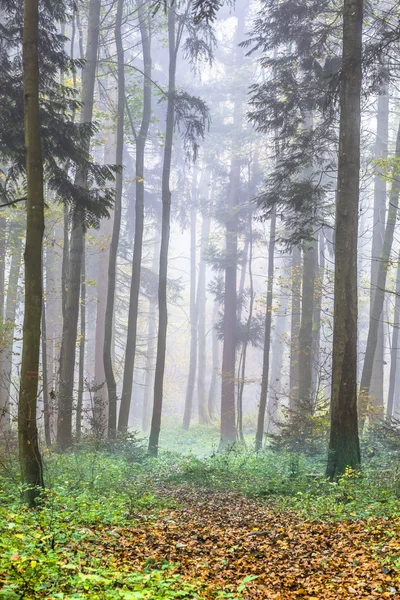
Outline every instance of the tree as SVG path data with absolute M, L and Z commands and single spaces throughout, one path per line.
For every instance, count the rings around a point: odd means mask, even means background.
M 161 415 L 162 411 L 168 313 L 167 304 L 167 283 L 168 255 L 170 228 L 171 198 L 170 182 L 174 129 L 175 123 L 183 128 L 183 146 L 194 161 L 197 157 L 198 138 L 202 138 L 206 127 L 209 122 L 209 114 L 207 106 L 201 99 L 191 96 L 185 92 L 177 93 L 176 88 L 176 67 L 179 47 L 185 27 L 191 36 L 186 40 L 184 48 L 191 60 L 212 59 L 212 50 L 215 40 L 210 29 L 204 25 L 200 28 L 193 28 L 193 24 L 188 17 L 190 6 L 190 2 L 186 5 L 184 14 L 179 16 L 178 23 L 175 8 L 168 8 L 168 33 L 169 69 L 166 120 L 162 180 L 162 203 L 161 236 L 158 297 L 159 316 L 153 410 L 148 449 L 150 455 L 156 456 L 158 452 L 158 446 L 161 424 Z
M 115 40 L 117 51 L 117 75 L 118 89 L 117 112 L 116 153 L 116 163 L 120 168 L 116 176 L 115 199 L 113 229 L 109 257 L 108 276 L 107 299 L 105 318 L 104 343 L 103 353 L 104 369 L 108 392 L 108 437 L 115 438 L 117 429 L 117 388 L 112 361 L 112 339 L 114 307 L 116 286 L 117 257 L 121 223 L 123 176 L 124 124 L 125 108 L 125 77 L 124 52 L 122 40 L 122 27 L 124 0 L 118 0 L 115 27 Z
M 27 211 L 26 244 L 24 256 L 25 268 L 25 300 L 23 334 L 23 344 L 18 412 L 18 431 L 19 451 L 22 481 L 25 486 L 24 497 L 28 504 L 33 506 L 44 485 L 42 461 L 39 449 L 36 416 L 38 389 L 41 323 L 42 311 L 42 242 L 44 230 L 44 200 L 39 95 L 39 58 L 38 53 L 39 31 L 39 11 L 38 0 L 24 0 L 23 54 L 24 102 L 24 116 L 27 188 Z
M 142 254 L 144 223 L 145 164 L 144 166 L 145 150 L 151 115 L 151 96 L 152 92 L 151 83 L 152 66 L 151 51 L 151 28 L 150 15 L 146 13 L 145 7 L 140 0 L 137 5 L 142 47 L 144 68 L 143 81 L 143 108 L 140 129 L 137 135 L 135 131 L 136 153 L 136 177 L 135 230 L 130 294 L 128 318 L 128 326 L 121 402 L 118 425 L 118 431 L 127 431 L 132 392 L 132 386 L 136 352 L 138 311 Z
M 333 478 L 343 473 L 347 467 L 359 468 L 361 462 L 358 432 L 357 399 L 357 253 L 360 167 L 360 99 L 362 75 L 361 65 L 362 49 L 363 0 L 344 0 L 343 23 L 343 59 L 340 86 L 340 109 L 339 154 L 335 230 L 336 231 L 335 246 L 334 315 L 332 373 L 331 421 L 327 470 L 328 477 Z
M 74 211 L 72 218 L 72 228 L 70 244 L 69 267 L 67 281 L 67 291 L 60 357 L 60 371 L 59 404 L 57 431 L 57 444 L 62 450 L 72 445 L 72 424 L 74 373 L 79 307 L 82 260 L 84 244 L 85 215 L 80 211 Z M 99 33 L 101 0 L 90 0 L 88 24 L 88 34 L 84 67 L 82 73 L 82 97 L 81 124 L 92 124 L 92 119 Z M 76 171 L 75 185 L 82 189 L 86 187 L 88 179 L 88 168 Z M 88 154 L 90 145 L 90 135 L 86 140 L 85 148 Z
M 274 211 L 271 218 L 268 251 L 268 275 L 264 337 L 263 364 L 261 390 L 258 414 L 256 435 L 255 442 L 255 447 L 258 452 L 262 448 L 264 433 L 265 416 L 267 401 L 269 378 L 270 351 L 271 343 L 273 286 L 274 272 L 274 253 L 276 238 L 276 211 Z

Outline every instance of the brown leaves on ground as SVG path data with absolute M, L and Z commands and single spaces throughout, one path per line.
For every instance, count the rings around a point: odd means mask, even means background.
M 202 596 L 207 599 L 216 597 L 216 590 L 235 591 L 246 576 L 258 576 L 255 580 L 247 583 L 243 598 L 284 600 L 297 598 L 325 600 L 347 598 L 375 599 L 400 597 L 400 576 L 383 564 L 384 560 L 400 554 L 400 520 L 373 519 L 325 523 L 308 521 L 287 513 L 278 514 L 264 505 L 235 494 L 181 488 L 163 493 L 173 495 L 180 507 L 163 511 L 156 522 L 141 521 L 118 530 L 120 537 L 108 541 L 117 564 L 130 569 L 142 568 L 145 561 L 156 566 L 166 561 L 177 564 L 176 570 L 184 579 L 201 581 L 204 585 Z

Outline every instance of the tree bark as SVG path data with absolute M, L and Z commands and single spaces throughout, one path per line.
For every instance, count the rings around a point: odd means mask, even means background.
M 312 385 L 312 369 L 313 365 L 312 356 L 313 328 L 314 303 L 316 265 L 316 242 L 314 241 L 304 243 L 303 248 L 303 268 L 301 322 L 298 339 L 299 347 L 299 373 L 298 396 L 299 408 L 302 410 L 312 414 L 313 410 Z
M 262 448 L 264 435 L 264 429 L 268 390 L 269 376 L 269 370 L 272 322 L 273 283 L 274 269 L 274 257 L 276 230 L 276 208 L 274 208 L 271 218 L 268 251 L 268 278 L 266 304 L 265 329 L 264 336 L 263 363 L 261 390 L 258 415 L 255 443 L 255 448 L 257 452 Z
M 206 264 L 206 257 L 209 240 L 211 221 L 210 217 L 206 214 L 203 215 L 201 237 L 200 260 L 197 295 L 197 299 L 196 303 L 198 311 L 197 319 L 198 327 L 198 375 L 197 382 L 198 408 L 199 424 L 210 424 L 206 391 Z M 209 177 L 206 183 L 208 194 Z
M 186 390 L 183 423 L 183 428 L 186 432 L 189 430 L 192 413 L 193 400 L 197 366 L 198 336 L 198 322 L 199 318 L 198 309 L 198 302 L 196 302 L 196 273 L 197 269 L 196 252 L 197 248 L 196 244 L 197 206 L 196 201 L 194 197 L 196 189 L 196 170 L 193 174 L 194 181 L 192 187 L 192 204 L 190 214 L 190 318 L 190 347 L 189 370 Z
M 45 442 L 48 449 L 51 445 L 50 412 L 48 369 L 47 363 L 48 359 L 47 334 L 46 319 L 46 303 L 43 298 L 42 305 L 42 334 L 41 338 L 42 344 L 42 368 L 43 400 L 43 412 L 44 422 Z M 47 287 L 47 281 L 45 286 Z M 46 296 L 47 294 L 47 289 L 46 290 Z
M 391 188 L 389 204 L 382 251 L 380 257 L 373 303 L 370 318 L 369 328 L 364 362 L 360 386 L 360 429 L 362 430 L 367 416 L 370 399 L 370 389 L 373 363 L 378 340 L 379 328 L 379 324 L 383 310 L 385 295 L 386 281 L 394 235 L 398 210 L 400 186 L 395 167 L 393 174 L 393 180 Z M 400 158 L 400 122 L 399 124 L 396 145 L 396 150 L 395 154 L 396 158 Z M 379 417 L 379 415 L 375 415 L 375 418 Z
M 150 416 L 152 412 L 152 407 L 151 403 L 152 397 L 152 388 L 154 376 L 154 363 L 156 331 L 156 319 L 157 297 L 156 295 L 152 295 L 149 300 L 148 328 L 146 358 L 146 370 L 145 385 L 143 403 L 142 426 L 143 431 L 148 432 L 150 425 Z M 156 274 L 158 269 L 159 262 L 160 246 L 158 235 L 158 230 L 155 234 L 154 250 L 152 268 L 153 273 Z
M 70 254 L 68 280 L 60 359 L 60 371 L 59 404 L 57 430 L 57 445 L 61 450 L 72 446 L 72 422 L 75 360 L 80 293 L 82 259 L 84 248 L 84 232 L 82 224 L 76 216 L 73 219 L 70 246 Z M 99 34 L 101 0 L 90 0 L 88 22 L 88 32 L 85 62 L 82 72 L 82 100 L 81 123 L 87 123 L 92 121 L 93 108 Z M 87 173 L 79 172 L 75 179 L 75 184 L 85 187 L 87 183 Z M 86 149 L 89 153 L 90 140 L 88 140 Z
M 331 423 L 327 469 L 328 477 L 333 478 L 342 474 L 347 467 L 359 468 L 361 460 L 358 432 L 357 397 L 357 254 L 360 168 L 360 98 L 362 75 L 361 65 L 362 45 L 363 0 L 344 0 L 343 25 L 343 62 L 341 74 L 339 142 L 338 182 L 337 187 L 336 216 L 334 302 L 334 316 L 332 373 Z
M 121 222 L 123 179 L 124 120 L 125 108 L 125 77 L 124 52 L 122 40 L 122 25 L 124 0 L 118 0 L 117 7 L 115 30 L 115 39 L 117 51 L 117 71 L 118 89 L 117 112 L 116 153 L 116 163 L 120 168 L 116 176 L 114 214 L 114 219 L 109 258 L 108 277 L 107 300 L 105 319 L 104 345 L 103 352 L 104 369 L 108 393 L 108 438 L 115 438 L 117 429 L 117 387 L 113 365 L 112 354 L 114 311 L 116 283 L 117 261 Z
M 374 196 L 372 253 L 371 260 L 371 280 L 370 311 L 372 311 L 378 275 L 380 258 L 383 246 L 383 241 L 385 230 L 386 206 L 386 181 L 381 170 L 377 169 L 374 182 Z M 378 337 L 371 377 L 370 395 L 373 411 L 372 418 L 383 416 L 384 396 L 384 321 L 381 315 L 378 327 Z M 387 158 L 388 152 L 389 95 L 387 83 L 386 82 L 378 98 L 377 123 L 377 131 L 375 149 L 375 159 Z
M 82 261 L 81 284 L 80 324 L 79 360 L 78 373 L 78 389 L 76 413 L 76 440 L 78 444 L 81 440 L 82 428 L 83 398 L 85 379 L 85 361 L 86 339 L 86 270 L 85 249 L 84 251 Z
M 44 231 L 44 200 L 39 97 L 39 76 L 38 33 L 39 13 L 38 0 L 25 0 L 24 7 L 23 46 L 24 117 L 27 189 L 27 206 L 26 243 L 24 256 L 25 266 L 25 280 L 23 342 L 18 411 L 18 431 L 19 453 L 24 499 L 32 507 L 44 486 L 42 461 L 39 449 L 36 416 L 37 408 L 39 364 L 42 306 L 42 243 Z
M 301 260 L 301 253 L 299 248 L 294 247 L 292 251 L 291 278 L 291 331 L 290 354 L 290 371 L 289 394 L 289 410 L 292 414 L 297 411 L 298 405 L 299 389 L 299 333 L 301 321 L 301 273 L 302 269 Z
M 217 387 L 218 379 L 219 353 L 219 344 L 218 335 L 216 327 L 219 311 L 218 303 L 214 301 L 212 327 L 212 368 L 210 385 L 208 395 L 208 410 L 211 420 L 215 418 L 216 408 Z
M 23 233 L 21 224 L 17 222 L 11 226 L 11 230 L 9 234 L 9 244 L 12 249 L 12 254 L 9 274 L 5 312 L 5 320 L 7 339 L 4 350 L 3 367 L 4 394 L 5 402 L 4 407 L 2 407 L 1 430 L 8 432 L 11 428 L 11 393 L 10 395 L 12 374 L 14 337 L 16 316 L 20 295 L 18 291 L 18 284 L 21 270 Z
M 177 53 L 175 34 L 175 7 L 169 7 L 168 12 L 169 69 L 168 92 L 165 141 L 162 180 L 162 215 L 158 297 L 159 315 L 157 349 L 156 369 L 155 374 L 153 410 L 148 451 L 150 455 L 157 456 L 161 423 L 163 396 L 163 387 L 165 366 L 166 342 L 168 314 L 167 303 L 167 278 L 168 254 L 170 231 L 170 217 L 171 201 L 170 180 L 175 111 L 174 107 L 175 85 Z
M 129 416 L 131 401 L 137 337 L 137 327 L 141 270 L 144 223 L 144 213 L 145 169 L 144 164 L 145 150 L 151 115 L 151 75 L 152 71 L 151 52 L 151 29 L 149 21 L 150 16 L 145 14 L 143 4 L 138 0 L 138 15 L 142 46 L 144 68 L 143 91 L 143 110 L 140 130 L 136 140 L 136 180 L 135 229 L 129 309 L 128 320 L 128 329 L 120 410 L 118 425 L 118 431 L 126 431 L 128 427 Z
M 391 351 L 390 373 L 386 417 L 389 420 L 393 417 L 394 399 L 397 375 L 397 366 L 399 354 L 399 339 L 400 317 L 400 255 L 398 259 L 396 283 L 396 292 L 393 327 Z

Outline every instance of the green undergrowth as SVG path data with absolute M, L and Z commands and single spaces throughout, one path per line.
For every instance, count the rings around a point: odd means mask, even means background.
M 344 518 L 367 518 L 371 516 L 400 516 L 400 471 L 398 459 L 392 459 L 389 463 L 387 455 L 365 464 L 361 472 L 355 472 L 350 469 L 335 482 L 330 481 L 324 476 L 325 466 L 324 458 L 313 458 L 285 453 L 278 455 L 274 452 L 267 450 L 259 454 L 238 449 L 201 459 L 192 456 L 179 458 L 175 465 L 175 472 L 171 472 L 169 480 L 175 484 L 183 483 L 222 490 L 229 490 L 242 493 L 248 497 L 260 499 L 279 510 L 288 510 L 293 511 L 306 518 L 325 520 L 332 520 Z
M 118 540 L 122 528 L 139 520 L 156 524 L 161 515 L 177 506 L 166 489 L 176 486 L 187 485 L 223 491 L 233 491 L 267 504 L 278 511 L 286 510 L 308 519 L 329 521 L 382 516 L 387 518 L 400 517 L 400 471 L 398 455 L 381 448 L 372 452 L 366 445 L 364 463 L 361 473 L 349 470 L 335 483 L 324 478 L 325 458 L 321 455 L 312 457 L 285 452 L 277 453 L 267 449 L 259 453 L 239 447 L 223 452 L 200 456 L 163 450 L 157 459 L 147 457 L 143 445 L 131 440 L 111 445 L 85 444 L 73 452 L 62 454 L 47 452 L 44 459 L 46 488 L 38 510 L 29 510 L 22 504 L 16 456 L 3 456 L 0 467 L 0 598 L 14 599 L 19 598 L 153 598 L 201 598 L 201 586 L 194 582 L 181 581 L 171 565 L 165 564 L 162 569 L 120 571 L 112 552 L 104 543 L 104 537 Z M 223 590 L 216 590 L 215 598 L 229 597 Z M 241 590 L 230 597 L 241 598 Z M 143 566 L 149 557 L 143 556 Z

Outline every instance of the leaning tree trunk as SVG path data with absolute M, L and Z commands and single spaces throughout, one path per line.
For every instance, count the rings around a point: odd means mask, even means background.
M 398 259 L 396 283 L 396 293 L 394 313 L 393 329 L 391 351 L 390 373 L 389 380 L 388 400 L 387 403 L 386 417 L 389 421 L 393 415 L 397 370 L 397 366 L 399 351 L 398 347 L 399 341 L 400 315 L 400 255 Z
M 44 200 L 39 97 L 39 76 L 38 33 L 39 13 L 38 0 L 25 0 L 24 7 L 23 48 L 24 117 L 27 189 L 27 208 L 26 243 L 24 256 L 25 266 L 25 295 L 21 373 L 18 410 L 18 431 L 19 453 L 24 499 L 29 505 L 33 506 L 43 487 L 43 471 L 41 455 L 39 450 L 37 424 L 37 406 L 42 306 L 42 243 L 44 231 Z
M 170 228 L 171 195 L 170 186 L 170 180 L 174 126 L 174 101 L 177 54 L 175 35 L 175 8 L 171 6 L 168 10 L 169 69 L 168 95 L 162 181 L 162 208 L 161 239 L 158 294 L 159 317 L 156 366 L 154 388 L 154 399 L 148 451 L 150 455 L 157 456 L 158 450 L 161 421 L 166 350 L 167 322 L 168 318 L 167 305 L 167 275 Z
M 104 345 L 103 352 L 104 369 L 108 393 L 108 438 L 115 438 L 117 429 L 117 386 L 113 367 L 112 352 L 115 294 L 116 286 L 117 258 L 121 224 L 123 177 L 124 120 L 125 94 L 125 77 L 124 52 L 122 38 L 122 25 L 124 0 L 118 0 L 115 29 L 115 37 L 117 52 L 117 70 L 118 90 L 117 113 L 116 154 L 116 163 L 120 168 L 116 176 L 114 216 L 113 229 L 109 256 L 107 301 L 105 317 Z
M 127 430 L 128 425 L 131 400 L 137 338 L 137 327 L 143 240 L 144 222 L 144 166 L 145 150 L 151 115 L 151 79 L 152 65 L 151 61 L 150 24 L 146 21 L 150 19 L 150 15 L 146 16 L 142 1 L 138 1 L 138 15 L 142 46 L 144 67 L 143 92 L 143 110 L 140 130 L 136 140 L 136 179 L 135 228 L 131 283 L 128 320 L 128 328 L 124 369 L 120 411 L 118 423 L 118 430 L 122 432 Z
M 400 187 L 400 182 L 396 174 L 396 165 L 393 170 L 393 180 L 391 190 L 382 251 L 380 257 L 373 304 L 370 319 L 365 356 L 360 386 L 360 429 L 362 430 L 366 419 L 368 408 L 373 362 L 378 341 L 379 327 L 384 304 L 386 283 L 395 228 L 398 211 Z M 396 145 L 396 150 L 395 154 L 396 158 L 400 158 L 400 122 L 399 124 Z
M 69 269 L 67 283 L 67 292 L 65 302 L 65 315 L 63 327 L 60 357 L 60 370 L 59 403 L 57 430 L 57 445 L 60 449 L 64 449 L 72 445 L 72 421 L 75 359 L 79 310 L 82 259 L 84 250 L 84 230 L 81 222 L 75 214 L 73 218 L 70 246 Z M 81 123 L 90 123 L 92 120 L 99 34 L 101 0 L 90 0 L 89 6 L 87 43 L 84 67 L 82 71 L 82 98 Z M 87 186 L 87 173 L 80 171 L 76 176 L 75 183 L 83 188 Z M 87 140 L 85 149 L 89 152 L 91 140 Z
M 270 350 L 271 342 L 273 289 L 274 267 L 274 257 L 276 230 L 276 208 L 274 208 L 271 218 L 268 251 L 268 278 L 266 304 L 265 329 L 264 336 L 263 363 L 261 390 L 258 415 L 255 443 L 256 452 L 262 448 L 264 434 L 265 415 L 266 411 L 269 377 Z
M 195 198 L 196 184 L 196 170 L 193 174 L 192 195 L 192 202 L 190 214 L 190 317 L 190 350 L 188 380 L 186 388 L 185 403 L 183 421 L 183 429 L 188 432 L 192 414 L 193 398 L 194 394 L 197 364 L 198 336 L 197 328 L 199 315 L 198 314 L 198 302 L 196 302 L 196 272 L 197 268 L 196 253 L 196 236 L 197 214 L 197 207 Z
M 386 204 L 386 180 L 381 170 L 378 169 L 375 176 L 374 187 L 374 202 L 372 235 L 371 278 L 370 311 L 372 310 L 376 287 L 385 230 Z M 384 396 L 384 321 L 382 314 L 378 326 L 378 337 L 371 377 L 370 395 L 372 408 L 372 419 L 383 416 Z M 375 150 L 375 159 L 387 158 L 388 148 L 389 97 L 387 83 L 386 82 L 378 98 L 377 125 L 377 130 Z
M 360 99 L 362 75 L 361 65 L 362 49 L 363 0 L 344 0 L 343 25 L 343 64 L 341 72 L 339 144 L 338 178 L 336 206 L 336 218 L 334 300 L 331 419 L 327 475 L 331 478 L 342 474 L 347 467 L 359 468 L 361 459 L 358 432 L 357 397 L 357 255 L 360 167 Z

